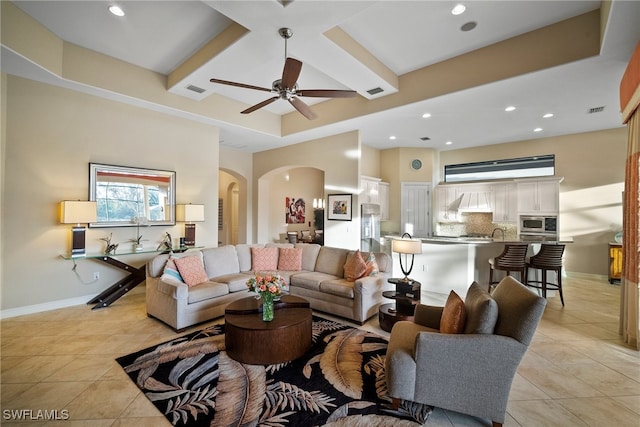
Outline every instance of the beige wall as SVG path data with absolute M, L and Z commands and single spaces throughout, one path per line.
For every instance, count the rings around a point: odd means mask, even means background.
M 252 237 L 252 223 L 251 219 L 252 206 L 253 182 L 252 177 L 253 157 L 252 153 L 231 149 L 226 149 L 221 147 L 219 151 L 219 162 L 220 170 L 230 174 L 237 183 L 239 187 L 238 216 L 239 229 L 238 230 L 238 243 L 247 243 L 250 235 Z M 225 192 L 220 192 L 218 196 L 225 200 L 225 206 L 229 205 L 225 188 Z
M 57 204 L 64 199 L 88 199 L 88 162 L 94 162 L 177 171 L 177 203 L 193 202 L 205 204 L 206 222 L 197 224 L 197 245 L 214 246 L 217 241 L 218 128 L 211 126 L 8 75 L 2 96 L 6 98 L 6 107 L 3 111 L 2 130 L 7 133 L 2 161 L 2 182 L 12 183 L 4 187 L 0 201 L 3 210 L 1 243 L 4 249 L 2 279 L 2 310 L 72 300 L 82 300 L 103 290 L 123 275 L 121 271 L 96 261 L 78 260 L 76 272 L 72 271 L 73 263 L 59 257 L 69 251 L 68 238 L 71 226 L 58 223 Z M 88 228 L 86 239 L 88 251 L 102 252 L 104 243 L 99 239 L 113 232 L 113 241 L 126 247 L 126 241 L 135 236 L 135 228 Z M 183 234 L 183 224 L 172 227 L 150 227 L 141 231 L 146 244 L 155 248 L 168 230 L 175 238 Z M 122 260 L 141 266 L 150 255 L 132 255 Z M 100 272 L 100 281 L 92 283 L 92 272 Z
M 381 222 L 381 231 L 384 233 L 399 233 L 401 226 L 400 222 L 401 212 L 401 182 L 424 182 L 431 183 L 433 179 L 434 150 L 425 148 L 395 148 L 381 151 L 380 155 L 381 169 L 381 176 L 382 180 L 389 183 L 389 220 Z M 423 167 L 417 171 L 411 168 L 411 160 L 418 159 L 422 161 Z
M 267 228 L 269 236 L 265 242 L 279 241 L 281 232 L 293 231 L 310 230 L 314 229 L 313 204 L 313 198 L 323 198 L 324 190 L 323 186 L 324 180 L 324 172 L 314 168 L 305 167 L 301 168 L 282 169 L 270 174 L 264 180 L 268 180 L 269 198 L 268 209 L 261 209 L 259 215 L 267 215 Z M 286 208 L 285 201 L 286 197 L 301 198 L 305 201 L 305 223 L 287 224 L 285 217 Z
M 269 216 L 261 214 L 264 210 L 263 206 L 269 206 L 271 202 L 272 183 L 269 174 L 296 167 L 314 167 L 324 172 L 324 195 L 346 193 L 354 194 L 353 201 L 353 221 L 325 221 L 325 244 L 338 247 L 359 248 L 359 228 L 358 199 L 357 195 L 360 176 L 360 136 L 358 130 L 277 149 L 255 153 L 253 162 L 254 202 L 257 207 L 254 211 L 254 225 L 256 232 L 253 241 L 262 242 L 270 241 L 273 237 L 269 230 Z
M 574 243 L 567 245 L 565 259 L 565 270 L 574 272 L 606 275 L 608 270 L 608 242 L 613 241 L 614 234 L 622 229 L 622 192 L 624 188 L 624 175 L 627 134 L 626 127 L 608 130 L 480 147 L 476 148 L 446 151 L 440 153 L 440 163 L 436 167 L 440 173 L 444 165 L 469 162 L 547 154 L 556 154 L 556 175 L 565 178 L 560 185 L 560 234 L 565 237 L 573 237 Z

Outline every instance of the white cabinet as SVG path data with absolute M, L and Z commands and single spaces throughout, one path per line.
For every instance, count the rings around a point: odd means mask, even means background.
M 457 209 L 449 209 L 449 207 L 456 199 L 458 195 L 456 186 L 450 185 L 441 185 L 436 188 L 436 191 L 437 221 L 441 222 L 454 221 L 458 221 L 458 214 Z
M 389 183 L 383 182 L 378 182 L 378 192 L 380 208 L 380 220 L 389 220 Z
M 559 210 L 559 181 L 555 179 L 553 180 L 523 181 L 517 182 L 517 204 L 519 213 L 548 213 L 557 214 Z
M 501 183 L 492 185 L 493 200 L 492 201 L 493 221 L 502 223 L 505 222 L 517 222 L 518 216 L 518 199 L 517 195 L 518 189 L 516 183 Z
M 379 191 L 379 187 L 380 179 L 361 176 L 361 185 L 360 202 L 365 203 L 380 204 Z

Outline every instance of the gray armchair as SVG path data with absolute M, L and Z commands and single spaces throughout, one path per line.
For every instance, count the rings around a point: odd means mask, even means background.
M 507 276 L 497 286 L 491 295 L 476 283 L 471 285 L 464 303 L 466 315 L 466 325 L 462 334 L 445 334 L 439 332 L 443 307 L 420 305 L 416 307 L 415 322 L 403 321 L 397 322 L 392 329 L 385 363 L 388 391 L 396 407 L 404 400 L 416 402 L 492 420 L 494 427 L 504 424 L 507 402 L 512 382 L 518 366 L 530 343 L 546 305 L 546 300 L 533 293 L 513 277 Z

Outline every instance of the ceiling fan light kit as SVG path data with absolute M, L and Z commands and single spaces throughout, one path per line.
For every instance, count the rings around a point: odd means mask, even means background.
M 306 103 L 299 98 L 302 96 L 311 97 L 334 98 L 347 98 L 356 96 L 356 91 L 350 90 L 314 89 L 302 90 L 298 88 L 297 81 L 300 74 L 303 63 L 293 58 L 287 57 L 287 40 L 292 37 L 293 31 L 288 28 L 280 28 L 278 31 L 279 35 L 285 40 L 285 64 L 283 70 L 282 77 L 274 81 L 271 88 L 267 88 L 246 84 L 212 78 L 211 82 L 250 89 L 270 92 L 276 95 L 242 111 L 241 114 L 248 114 L 272 103 L 279 99 L 286 100 L 299 112 L 309 120 L 314 120 L 317 116 Z

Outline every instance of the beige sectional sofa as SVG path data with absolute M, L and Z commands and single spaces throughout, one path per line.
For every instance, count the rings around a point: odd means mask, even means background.
M 164 322 L 177 330 L 224 315 L 225 306 L 234 300 L 253 295 L 248 292 L 246 281 L 256 273 L 252 268 L 252 247 L 301 248 L 302 252 L 301 269 L 292 271 L 276 271 L 285 278 L 289 286 L 289 293 L 300 296 L 308 300 L 313 309 L 349 319 L 361 324 L 377 313 L 378 307 L 383 302 L 382 291 L 392 289 L 386 280 L 391 277 L 392 263 L 390 256 L 385 253 L 373 253 L 379 270 L 377 274 L 364 276 L 351 282 L 345 278 L 345 264 L 357 251 L 304 243 L 290 244 L 282 243 L 251 245 L 243 244 L 189 251 L 178 256 L 196 256 L 201 257 L 208 280 L 193 287 L 175 280 L 162 279 L 169 254 L 158 255 L 148 262 L 146 268 L 146 298 L 147 314 Z M 365 260 L 369 254 L 364 253 Z

